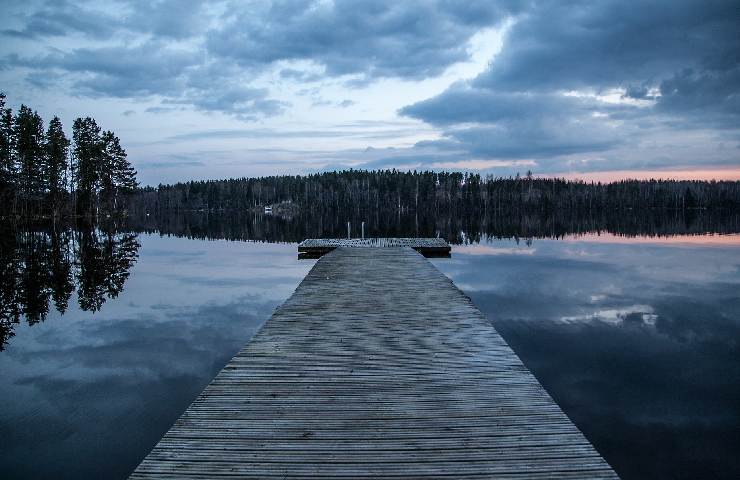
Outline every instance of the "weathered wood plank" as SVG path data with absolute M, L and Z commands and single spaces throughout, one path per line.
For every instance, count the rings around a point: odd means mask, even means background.
M 132 478 L 328 478 L 616 478 L 615 473 L 545 391 L 472 302 L 409 244 L 376 238 L 360 245 L 388 248 L 355 248 L 339 245 L 319 260 L 293 294 L 244 348 L 205 389 L 134 472 Z

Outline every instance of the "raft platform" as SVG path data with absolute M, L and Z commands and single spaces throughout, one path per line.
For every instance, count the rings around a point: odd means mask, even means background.
M 350 239 L 306 239 L 298 245 L 299 258 L 319 258 L 325 254 L 339 247 L 389 248 L 404 247 L 410 247 L 426 257 L 450 257 L 451 246 L 443 238 L 352 238 Z

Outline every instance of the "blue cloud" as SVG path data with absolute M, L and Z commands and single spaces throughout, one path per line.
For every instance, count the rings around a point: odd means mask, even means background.
M 518 19 L 505 38 L 503 48 L 484 72 L 472 80 L 456 84 L 437 96 L 402 108 L 399 113 L 444 128 L 445 140 L 423 143 L 443 149 L 463 149 L 472 155 L 494 158 L 546 158 L 542 168 L 568 169 L 568 155 L 597 154 L 627 145 L 637 148 L 651 136 L 689 129 L 737 129 L 740 122 L 740 38 L 737 34 L 740 22 L 733 2 L 659 1 L 642 2 L 639 7 L 615 0 L 604 2 L 538 2 Z M 681 163 L 669 155 L 653 156 L 642 161 L 663 167 Z M 602 95 L 622 90 L 622 99 L 639 100 L 642 104 L 605 101 Z M 622 168 L 635 164 L 634 159 L 614 159 L 600 168 Z M 738 161 L 736 157 L 712 160 L 716 165 Z M 727 138 L 716 135 L 716 143 Z
M 333 98 L 321 82 L 361 88 L 384 79 L 420 80 L 439 76 L 457 62 L 471 60 L 470 39 L 484 28 L 509 25 L 501 50 L 479 76 L 453 85 L 438 95 L 399 109 L 401 114 L 436 126 L 443 138 L 421 143 L 403 156 L 447 155 L 451 153 L 472 158 L 538 159 L 538 169 L 570 168 L 571 155 L 609 156 L 610 166 L 680 164 L 670 153 L 671 140 L 690 130 L 702 130 L 712 165 L 736 163 L 740 114 L 740 22 L 734 1 L 651 0 L 635 5 L 616 0 L 563 2 L 551 0 L 501 1 L 412 0 L 407 2 L 344 0 L 329 2 L 290 0 L 258 2 L 175 0 L 128 0 L 109 5 L 58 0 L 11 5 L 0 34 L 9 45 L 0 61 L 3 80 L 40 90 L 67 89 L 68 94 L 81 97 L 131 99 L 149 103 L 140 110 L 154 113 L 188 109 L 221 113 L 249 121 L 285 113 L 291 106 L 276 90 L 285 85 L 307 84 L 299 94 L 318 105 L 350 108 L 354 98 Z M 658 143 L 669 146 L 636 162 L 643 146 Z M 603 95 L 616 93 L 624 103 L 605 102 Z M 631 149 L 631 158 L 620 157 L 626 149 Z
M 440 74 L 451 64 L 468 59 L 467 42 L 480 28 L 498 24 L 519 8 L 516 2 L 477 2 L 417 1 L 399 2 L 388 0 L 380 2 L 369 2 L 354 0 L 338 0 L 333 2 L 291 1 L 278 1 L 267 4 L 243 4 L 228 13 L 226 25 L 208 32 L 207 49 L 212 54 L 248 66 L 263 65 L 282 60 L 310 60 L 324 67 L 326 75 L 333 76 L 357 74 L 364 78 L 393 77 L 420 79 Z
M 66 1 L 29 4 L 18 8 L 25 13 L 11 15 L 3 34 L 10 37 L 32 39 L 47 47 L 48 54 L 29 55 L 23 51 L 11 50 L 2 63 L 33 70 L 32 80 L 55 74 L 67 76 L 76 96 L 128 98 L 160 96 L 164 105 L 185 105 L 201 110 L 221 112 L 249 120 L 281 113 L 289 104 L 269 97 L 266 90 L 252 86 L 252 80 L 278 62 L 295 60 L 308 61 L 311 69 L 281 68 L 280 77 L 292 82 L 316 82 L 328 77 L 347 76 L 346 85 L 365 86 L 374 79 L 392 77 L 420 79 L 438 75 L 451 65 L 469 58 L 467 42 L 481 28 L 497 24 L 521 8 L 516 2 L 496 4 L 447 1 L 373 2 L 346 0 L 324 3 L 310 1 L 238 2 L 207 4 L 193 0 L 172 0 L 150 1 L 131 0 L 122 2 L 114 8 Z M 54 37 L 79 38 L 78 47 L 50 48 Z M 332 100 L 330 104 L 342 107 L 351 106 L 351 100 Z M 100 47 L 89 41 L 108 40 Z M 45 88 L 38 81 L 33 84 L 38 88 Z

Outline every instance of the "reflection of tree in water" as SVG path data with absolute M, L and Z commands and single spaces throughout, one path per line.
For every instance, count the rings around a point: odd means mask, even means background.
M 306 238 L 334 238 L 347 236 L 347 223 L 351 225 L 351 236 L 358 237 L 363 233 L 369 237 L 442 237 L 452 244 L 475 243 L 490 238 L 530 239 L 535 238 L 560 238 L 566 235 L 606 232 L 624 236 L 648 236 L 699 235 L 710 233 L 727 234 L 740 232 L 740 212 L 733 210 L 710 211 L 706 210 L 661 210 L 581 212 L 573 211 L 524 212 L 510 211 L 483 211 L 473 208 L 450 212 L 436 212 L 432 210 L 402 213 L 391 211 L 356 212 L 352 210 L 323 213 L 299 212 L 289 217 L 228 210 L 209 212 L 182 212 L 159 215 L 130 216 L 127 220 L 127 227 L 130 231 L 155 232 L 190 238 L 280 242 L 299 242 Z
M 69 299 L 74 290 L 72 268 L 70 245 L 71 231 L 66 231 L 59 235 L 53 234 L 51 237 L 51 253 L 50 264 L 52 297 L 56 309 L 63 314 L 67 310 Z
M 0 229 L 0 351 L 14 334 L 14 326 L 24 319 L 30 325 L 44 321 L 53 302 L 54 308 L 62 314 L 67 310 L 71 296 L 77 286 L 78 303 L 81 309 L 88 311 L 98 311 L 108 298 L 115 298 L 122 291 L 132 265 L 136 262 L 140 245 L 135 234 L 117 233 L 113 230 L 86 229 L 77 231 L 66 230 L 20 230 L 5 226 Z
M 19 290 L 18 286 L 20 267 L 20 253 L 17 247 L 17 237 L 14 231 L 7 232 L 4 228 L 0 233 L 0 348 L 4 347 L 10 337 L 14 336 L 13 329 L 13 324 L 18 323 L 21 314 L 19 300 Z
M 42 232 L 24 232 L 21 237 L 21 257 L 23 261 L 20 272 L 19 293 L 19 300 L 21 304 L 27 321 L 30 325 L 44 321 L 49 310 L 49 300 L 51 289 L 49 280 L 48 261 L 49 254 L 47 250 L 46 237 Z
M 94 231 L 84 231 L 77 234 L 78 244 L 76 263 L 76 277 L 78 284 L 78 301 L 81 308 L 87 311 L 99 311 L 107 298 L 116 298 L 122 290 L 129 275 L 129 270 L 138 257 L 138 249 L 140 245 L 135 234 L 127 234 L 115 235 L 111 232 L 101 233 Z

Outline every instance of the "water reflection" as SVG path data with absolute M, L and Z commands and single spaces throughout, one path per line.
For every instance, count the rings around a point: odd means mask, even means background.
M 685 238 L 710 233 L 728 234 L 740 231 L 740 215 L 724 211 L 688 210 L 684 211 L 649 211 L 626 215 L 571 215 L 567 213 L 506 215 L 495 213 L 461 211 L 454 215 L 410 214 L 406 213 L 380 214 L 360 218 L 354 212 L 338 215 L 312 215 L 279 216 L 234 212 L 187 212 L 160 218 L 152 216 L 134 217 L 96 225 L 25 225 L 0 223 L 0 352 L 15 333 L 13 327 L 24 319 L 29 325 L 44 321 L 52 303 L 58 312 L 64 313 L 74 290 L 81 310 L 94 312 L 101 309 L 106 300 L 117 297 L 123 288 L 138 254 L 137 233 L 156 233 L 188 238 L 280 242 L 298 242 L 306 238 L 347 236 L 347 224 L 354 225 L 354 236 L 363 231 L 366 236 L 393 237 L 442 236 L 453 244 L 474 244 L 497 238 L 511 238 L 529 245 L 533 238 L 566 238 L 573 235 L 590 235 L 606 233 L 632 239 L 637 235 L 666 238 L 677 235 Z
M 76 288 L 63 315 L 50 306 L 46 321 L 30 325 L 24 321 L 15 325 L 15 334 L 0 357 L 0 425 L 2 478 L 125 478 L 226 362 L 244 345 L 271 313 L 291 293 L 310 268 L 313 262 L 297 262 L 294 245 L 218 241 L 202 242 L 140 233 L 135 241 L 140 244 L 138 261 L 130 268 L 124 289 L 95 312 L 82 310 Z M 102 245 L 97 254 L 101 259 L 109 256 Z M 72 261 L 73 278 L 77 268 Z M 108 235 L 101 234 L 104 245 Z M 94 291 L 107 291 L 107 286 Z
M 45 321 L 49 311 L 51 302 L 60 314 L 66 311 L 72 293 L 76 290 L 80 308 L 85 311 L 98 311 L 107 299 L 115 298 L 123 289 L 131 267 L 137 260 L 139 245 L 137 235 L 93 228 L 78 230 L 53 228 L 42 230 L 11 229 L 6 226 L 0 233 L 0 350 L 4 349 L 8 341 L 14 334 L 14 326 L 23 319 L 30 325 Z
M 360 237 L 363 230 L 366 237 L 442 237 L 452 244 L 477 243 L 487 238 L 561 238 L 572 234 L 609 233 L 627 237 L 720 234 L 740 233 L 740 213 L 728 211 L 686 210 L 651 210 L 636 212 L 605 212 L 589 214 L 578 214 L 566 211 L 549 213 L 517 213 L 469 211 L 462 210 L 446 214 L 423 210 L 417 213 L 379 212 L 364 216 L 352 211 L 329 215 L 299 213 L 294 216 L 267 215 L 235 211 L 187 212 L 159 217 L 153 215 L 128 219 L 127 228 L 133 231 L 150 232 L 201 239 L 249 240 L 275 242 L 299 242 L 306 238 L 344 238 L 349 234 L 353 237 Z
M 295 218 L 207 214 L 159 219 L 130 219 L 125 225 L 0 227 L 0 302 L 4 351 L 0 358 L 0 437 L 5 440 L 0 456 L 4 478 L 124 478 L 233 354 L 244 344 L 304 277 L 313 262 L 296 261 L 296 245 L 283 243 L 311 236 L 346 236 L 346 218 Z M 366 219 L 367 236 L 442 235 L 456 242 L 452 258 L 433 262 L 475 301 L 572 419 L 624 478 L 739 478 L 740 421 L 740 239 L 736 217 L 701 216 L 674 215 L 615 220 L 529 217 L 505 218 Z
M 735 453 L 740 449 L 740 285 L 740 237 L 706 237 L 703 245 L 699 236 L 684 244 L 677 240 L 628 242 L 620 237 L 608 236 L 571 238 L 566 241 L 535 240 L 530 246 L 505 240 L 454 248 L 451 260 L 433 262 L 467 292 L 550 393 L 623 478 L 740 478 L 740 464 Z

